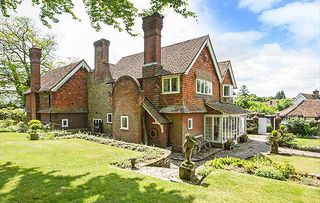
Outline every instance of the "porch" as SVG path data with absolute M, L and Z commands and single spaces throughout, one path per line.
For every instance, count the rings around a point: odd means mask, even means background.
M 220 115 L 210 114 L 206 114 L 208 115 L 204 115 L 204 140 L 205 142 L 209 142 L 216 146 L 221 146 L 228 140 L 232 140 L 236 142 L 238 141 L 238 138 L 246 133 L 246 116 L 245 114 L 241 115 L 232 115 L 224 114 Z

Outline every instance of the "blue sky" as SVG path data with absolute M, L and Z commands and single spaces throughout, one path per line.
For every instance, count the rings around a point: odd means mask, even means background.
M 192 38 L 209 34 L 219 61 L 229 59 L 231 60 L 238 86 L 246 84 L 251 92 L 261 96 L 273 96 L 277 91 L 282 90 L 290 97 L 296 96 L 300 92 L 311 92 L 315 89 L 320 89 L 320 42 L 320 0 L 291 1 L 283 0 L 190 0 L 190 9 L 195 11 L 198 16 L 198 23 L 193 19 L 185 19 L 170 10 L 164 11 L 164 26 L 162 32 L 162 45 L 167 45 Z M 75 11 L 82 21 L 78 22 L 73 20 L 69 15 L 61 15 L 59 24 L 53 24 L 52 30 L 42 26 L 37 15 L 38 8 L 32 7 L 30 0 L 25 0 L 23 4 L 18 7 L 18 12 L 14 15 L 31 17 L 43 31 L 55 34 L 59 45 L 56 53 L 60 60 L 69 57 L 84 58 L 93 68 L 93 42 L 101 38 L 110 39 L 110 62 L 115 63 L 123 56 L 143 51 L 143 39 L 141 25 L 141 19 L 137 19 L 135 30 L 141 34 L 134 38 L 125 33 L 120 33 L 110 27 L 104 26 L 101 31 L 97 32 L 90 27 L 90 23 L 82 4 L 82 0 L 73 0 L 76 4 Z M 149 0 L 132 0 L 139 9 L 147 8 Z

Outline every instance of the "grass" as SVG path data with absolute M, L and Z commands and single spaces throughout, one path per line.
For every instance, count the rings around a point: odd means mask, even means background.
M 187 202 L 263 202 L 318 202 L 320 195 L 320 189 L 283 181 L 278 181 L 239 173 L 220 170 L 215 171 L 206 178 L 202 186 L 196 186 L 183 183 L 174 183 L 146 176 L 134 171 L 124 170 L 111 165 L 109 163 L 141 155 L 137 152 L 76 139 L 66 140 L 29 141 L 25 138 L 25 134 L 9 133 L 1 133 L 0 138 L 0 202 Z
M 274 155 L 267 155 L 268 158 L 275 162 L 284 162 L 286 161 L 291 164 L 294 165 L 295 168 L 298 173 L 307 173 L 311 174 L 317 173 L 315 174 L 320 174 L 320 159 L 318 158 L 304 157 L 298 156 L 294 156 Z
M 320 139 L 315 139 L 299 138 L 295 138 L 293 142 L 289 143 L 295 145 L 296 145 L 300 148 L 319 148 L 320 151 Z

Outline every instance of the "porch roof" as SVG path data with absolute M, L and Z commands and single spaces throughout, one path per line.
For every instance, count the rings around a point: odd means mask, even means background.
M 146 98 L 144 99 L 146 100 L 144 100 L 142 105 L 145 110 L 155 119 L 158 123 L 163 124 L 171 123 L 171 121 L 165 116 L 159 113 L 155 106 Z
M 214 110 L 218 111 L 222 113 L 234 115 L 235 114 L 248 114 L 251 112 L 241 107 L 237 106 L 233 104 L 220 102 L 217 102 L 205 100 L 205 105 L 210 108 Z

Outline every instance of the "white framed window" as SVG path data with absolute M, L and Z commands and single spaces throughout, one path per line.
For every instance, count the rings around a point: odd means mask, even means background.
M 212 95 L 212 82 L 207 80 L 200 79 L 196 79 L 196 93 L 199 94 Z
M 112 123 L 112 113 L 107 113 L 107 123 Z
M 188 121 L 188 129 L 193 129 L 193 118 L 189 118 Z
M 69 127 L 68 124 L 68 119 L 62 119 L 61 121 L 61 125 L 63 128 L 68 127 Z
M 166 77 L 162 77 L 162 93 L 165 94 L 179 93 L 180 91 L 180 77 L 178 76 L 164 76 Z
M 127 116 L 121 116 L 120 120 L 121 118 L 121 125 L 120 129 L 125 130 L 129 130 L 129 117 Z
M 233 92 L 232 85 L 223 85 L 223 97 L 232 97 L 233 96 Z

